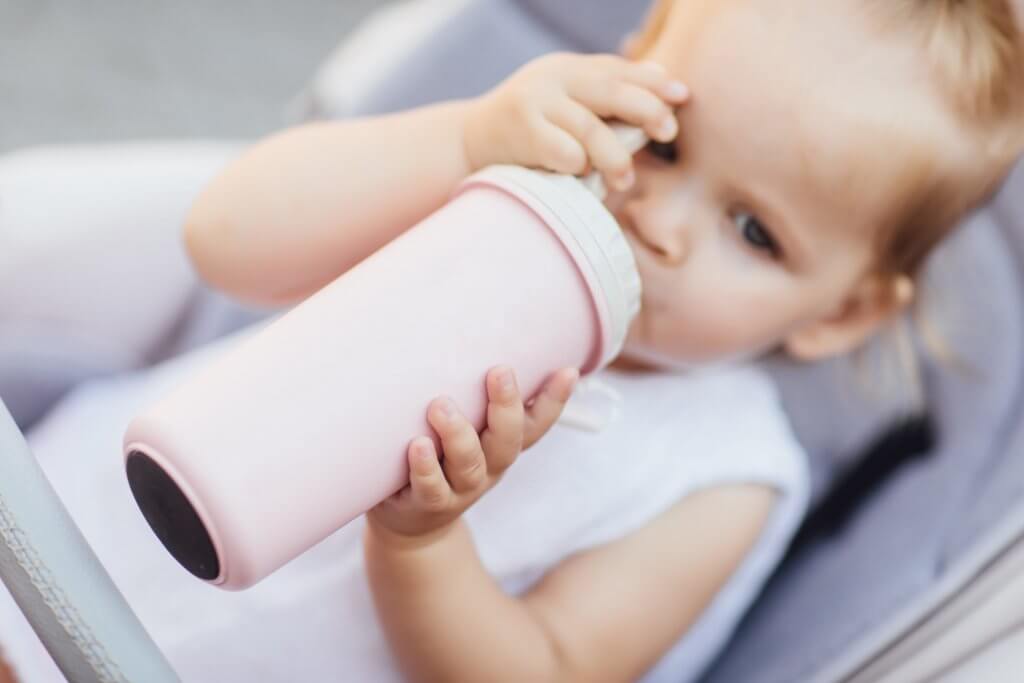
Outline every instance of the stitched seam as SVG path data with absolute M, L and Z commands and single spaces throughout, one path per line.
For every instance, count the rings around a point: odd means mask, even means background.
M 25 539 L 27 535 L 17 524 L 4 499 L 0 496 L 0 537 L 13 554 L 19 565 L 23 568 L 44 602 L 103 683 L 122 683 L 127 679 L 91 631 L 65 593 L 55 582 L 49 569 L 40 559 L 34 546 Z

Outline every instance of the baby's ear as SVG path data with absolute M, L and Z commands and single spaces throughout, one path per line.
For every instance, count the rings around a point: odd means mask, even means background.
M 912 280 L 906 276 L 876 276 L 865 277 L 833 311 L 790 334 L 782 344 L 789 356 L 802 361 L 816 361 L 849 353 L 863 344 L 886 323 L 904 311 L 914 298 L 915 290 Z

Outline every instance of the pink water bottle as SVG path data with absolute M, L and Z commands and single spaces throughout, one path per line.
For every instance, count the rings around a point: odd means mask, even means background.
M 254 584 L 408 483 L 406 451 L 412 437 L 434 434 L 426 419 L 427 404 L 438 395 L 449 394 L 479 430 L 486 424 L 485 372 L 499 363 L 514 367 L 524 396 L 533 395 L 554 370 L 572 366 L 585 375 L 604 366 L 618 354 L 640 301 L 640 282 L 631 251 L 615 220 L 585 183 L 576 178 L 509 166 L 495 166 L 468 177 L 448 203 L 255 335 L 231 349 L 132 421 L 123 440 L 127 480 L 143 515 L 167 550 L 194 575 L 222 588 L 238 590 Z

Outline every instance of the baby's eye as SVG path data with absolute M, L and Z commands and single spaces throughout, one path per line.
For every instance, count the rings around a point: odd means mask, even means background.
M 780 248 L 768 229 L 754 216 L 745 212 L 737 212 L 733 218 L 735 224 L 745 241 L 757 250 L 765 251 L 773 257 L 778 258 L 781 252 Z
M 652 155 L 668 163 L 674 163 L 677 159 L 677 151 L 675 142 L 661 142 L 652 140 L 647 144 L 646 149 Z

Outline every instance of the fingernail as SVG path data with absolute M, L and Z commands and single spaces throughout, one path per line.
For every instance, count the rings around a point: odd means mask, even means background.
M 666 141 L 673 139 L 676 135 L 678 131 L 677 123 L 674 117 L 666 117 L 659 123 L 658 128 L 659 136 L 665 138 Z
M 508 370 L 502 372 L 500 379 L 501 388 L 503 392 L 510 393 L 514 388 L 514 380 L 513 373 Z
M 674 99 L 685 99 L 689 94 L 689 88 L 683 83 L 679 81 L 671 81 L 667 87 L 666 91 L 669 98 Z
M 453 402 L 448 399 L 444 399 L 441 403 L 440 407 L 443 414 L 446 418 L 453 418 L 455 415 L 455 407 Z

